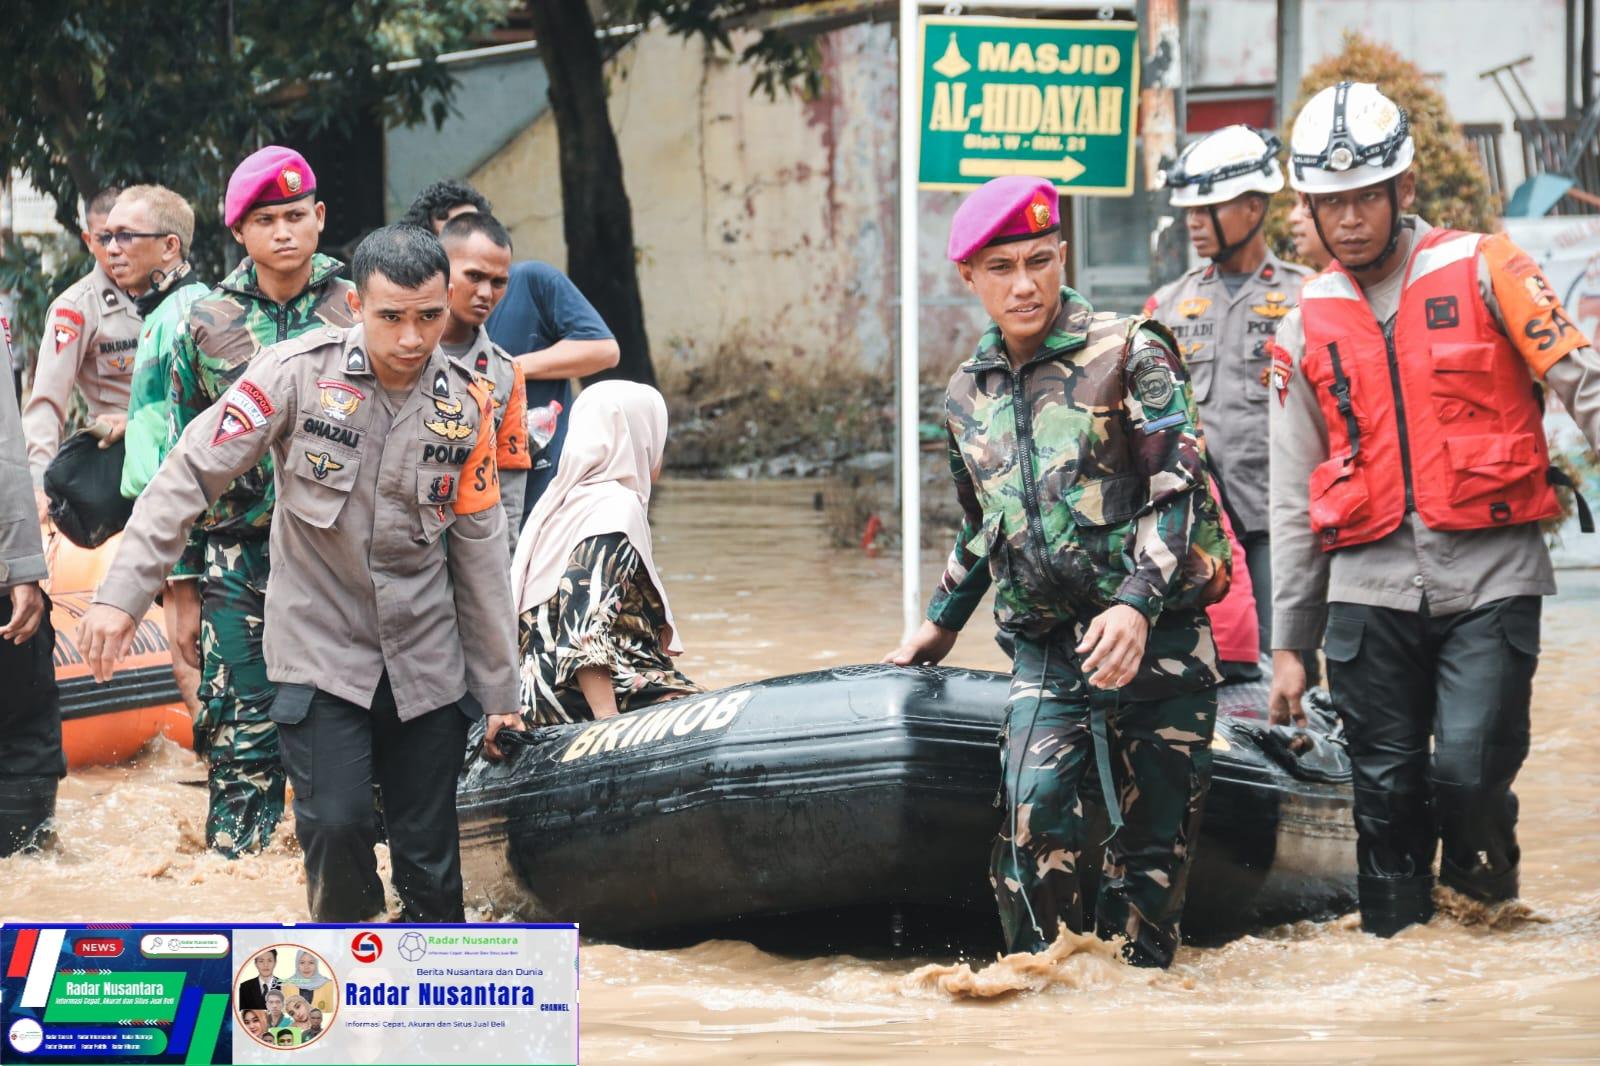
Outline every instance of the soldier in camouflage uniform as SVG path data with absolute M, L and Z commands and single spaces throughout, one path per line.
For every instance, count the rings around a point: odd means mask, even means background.
M 946 412 L 951 468 L 966 519 L 924 625 L 889 661 L 934 663 L 950 652 L 959 629 L 993 580 L 1000 639 L 1013 652 L 1014 680 L 1001 741 L 1005 814 L 990 866 L 1008 950 L 1039 951 L 1065 927 L 1086 929 L 1077 866 L 1087 841 L 1082 789 L 1096 781 L 1112 828 L 1092 923 L 1102 937 L 1126 936 L 1125 956 L 1135 964 L 1167 966 L 1176 948 L 1191 848 L 1207 786 L 1219 674 L 1205 604 L 1221 597 L 1229 581 L 1230 557 L 1202 464 L 1203 446 L 1187 378 L 1169 333 L 1151 322 L 1096 313 L 1078 294 L 1063 286 L 1057 193 L 1046 181 L 1022 177 L 997 179 L 970 196 L 954 219 L 949 255 L 995 321 L 948 387 Z
M 210 801 L 206 827 L 207 845 L 233 858 L 266 845 L 282 816 L 285 788 L 276 728 L 266 714 L 276 690 L 268 679 L 262 650 L 264 602 L 269 566 L 268 534 L 275 499 L 271 458 L 267 457 L 227 488 L 194 527 L 172 577 L 177 588 L 199 578 L 200 716 L 195 725 L 196 750 L 207 757 Z M 174 349 L 168 449 L 175 446 L 186 426 L 226 393 L 261 349 L 327 326 L 350 326 L 354 321 L 351 283 L 336 277 L 343 264 L 315 251 L 325 215 L 311 169 L 298 152 L 273 145 L 248 157 L 230 177 L 224 220 L 249 254 L 215 290 L 195 304 Z

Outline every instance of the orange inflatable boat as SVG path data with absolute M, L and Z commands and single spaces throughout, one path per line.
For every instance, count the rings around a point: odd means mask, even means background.
M 77 547 L 58 534 L 47 535 L 53 622 L 56 632 L 54 659 L 63 723 L 63 741 L 69 768 L 120 763 L 130 758 L 155 736 L 164 735 L 187 747 L 193 746 L 191 718 L 179 695 L 172 675 L 170 653 L 161 607 L 154 605 L 139 623 L 130 656 L 119 663 L 112 680 L 98 685 L 90 674 L 76 642 L 77 627 L 115 553 L 120 534 L 93 551 Z

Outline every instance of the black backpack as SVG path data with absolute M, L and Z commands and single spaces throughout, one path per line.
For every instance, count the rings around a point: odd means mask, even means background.
M 86 549 L 96 548 L 124 528 L 133 508 L 133 501 L 123 498 L 120 489 L 125 447 L 121 439 L 102 450 L 99 440 L 84 430 L 67 439 L 47 468 L 43 479 L 44 489 L 50 501 L 49 514 L 58 529 L 75 544 Z

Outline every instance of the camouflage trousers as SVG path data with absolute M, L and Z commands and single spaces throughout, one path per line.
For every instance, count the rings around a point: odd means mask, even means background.
M 1106 808 L 1114 833 L 1106 844 L 1091 924 L 1100 937 L 1126 936 L 1125 958 L 1138 965 L 1168 966 L 1176 950 L 1190 858 L 1211 773 L 1211 741 L 1217 709 L 1215 688 L 1134 702 L 1088 686 L 1074 648 L 1080 632 L 1066 626 L 1044 640 L 1015 640 L 1014 678 L 1001 739 L 1003 821 L 991 857 L 991 875 L 1007 950 L 1037 952 L 1054 940 L 1061 923 L 1074 932 L 1086 932 L 1080 862 L 1093 846 L 1085 803 Z
M 207 846 L 232 858 L 265 847 L 281 819 L 285 800 L 285 773 L 280 761 L 277 728 L 267 715 L 276 689 L 267 677 L 262 645 L 264 603 L 269 564 L 268 542 L 264 539 L 243 540 L 213 535 L 207 539 L 206 568 L 201 591 L 201 649 L 200 716 L 195 725 L 196 750 L 207 758 L 210 802 L 206 824 Z

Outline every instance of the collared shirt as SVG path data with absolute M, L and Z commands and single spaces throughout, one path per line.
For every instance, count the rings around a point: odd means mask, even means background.
M 142 330 L 136 351 L 130 394 L 121 490 L 124 497 L 135 500 L 154 474 L 168 450 L 173 350 L 194 303 L 210 292 L 210 286 L 198 280 L 192 268 L 185 262 L 185 272 L 172 280 L 169 288 L 137 302 L 144 311 Z
M 406 721 L 469 695 L 490 714 L 516 709 L 515 625 L 494 456 L 491 400 L 466 370 L 435 350 L 412 390 L 392 400 L 377 382 L 359 328 L 325 328 L 261 352 L 213 406 L 192 422 L 134 507 L 113 567 L 95 597 L 140 618 L 182 549 L 190 523 L 236 476 L 272 452 L 278 505 L 271 528 L 272 570 L 266 596 L 264 651 L 270 678 L 277 683 L 306 685 L 368 707 L 385 672 L 389 675 L 400 718 Z
M 167 448 L 171 448 L 189 423 L 214 404 L 262 349 L 326 327 L 346 327 L 355 324 L 354 285 L 337 276 L 344 264 L 321 253 L 314 253 L 305 290 L 281 305 L 261 291 L 255 265 L 247 256 L 212 292 L 192 305 L 186 325 L 174 341 Z M 204 572 L 205 542 L 211 532 L 241 537 L 264 537 L 271 522 L 274 502 L 271 460 L 266 458 L 255 470 L 246 471 L 215 500 L 195 528 L 174 576 L 191 578 Z
M 1300 370 L 1306 341 L 1298 309 L 1285 318 L 1276 338 L 1294 365 L 1282 402 L 1269 404 L 1272 436 L 1271 498 L 1273 571 L 1281 576 L 1273 585 L 1273 641 L 1275 648 L 1301 650 L 1320 646 L 1329 601 L 1420 611 L 1425 601 L 1430 614 L 1445 615 L 1467 611 L 1510 596 L 1553 594 L 1556 590 L 1552 565 L 1538 523 L 1455 532 L 1430 530 L 1413 511 L 1397 529 L 1381 540 L 1324 553 L 1308 520 L 1310 471 L 1329 456 L 1328 432 L 1313 390 Z M 1600 443 L 1600 353 L 1583 346 L 1549 368 L 1544 381 L 1570 411 L 1593 448 Z M 1406 267 L 1381 283 L 1364 288 L 1365 300 L 1381 323 L 1395 316 L 1419 238 L 1431 228 L 1425 221 L 1408 216 L 1410 234 Z M 1521 351 L 1532 342 L 1514 331 L 1506 331 L 1488 263 L 1480 253 L 1477 266 L 1479 293 L 1497 325 Z M 1397 352 L 1402 360 L 1416 353 Z
M 466 368 L 493 397 L 496 435 L 496 464 L 501 473 L 501 503 L 507 517 L 509 546 L 513 553 L 521 527 L 527 480 L 524 474 L 532 465 L 527 436 L 527 414 L 525 381 L 513 358 L 491 340 L 483 326 L 474 328 L 465 346 L 458 352 L 446 349 L 446 354 Z
M 1210 463 L 1220 478 L 1227 503 L 1242 525 L 1239 536 L 1268 530 L 1268 420 L 1266 408 L 1271 360 L 1267 349 L 1284 317 L 1298 303 L 1300 288 L 1311 271 L 1268 254 L 1263 264 L 1232 291 L 1214 263 L 1198 268 L 1159 290 L 1147 303 L 1144 311 L 1172 330 L 1190 374 Z
M 562 340 L 609 340 L 614 336 L 593 306 L 563 272 L 541 261 L 524 261 L 513 264 L 506 294 L 484 325 L 494 342 L 514 356 L 547 348 Z M 573 400 L 571 380 L 535 380 L 526 383 L 530 421 L 548 434 L 544 443 L 534 442 L 537 453 L 527 477 L 525 511 L 530 511 L 555 475 L 564 445 L 568 416 Z
M 0 317 L 0 590 L 46 579 L 47 570 L 24 444 L 12 362 L 9 322 Z
M 133 300 L 98 266 L 63 292 L 50 306 L 35 369 L 32 391 L 22 416 L 33 486 L 41 488 L 45 469 L 58 450 L 74 387 L 81 393 L 90 419 L 105 414 L 125 414 L 141 323 Z

